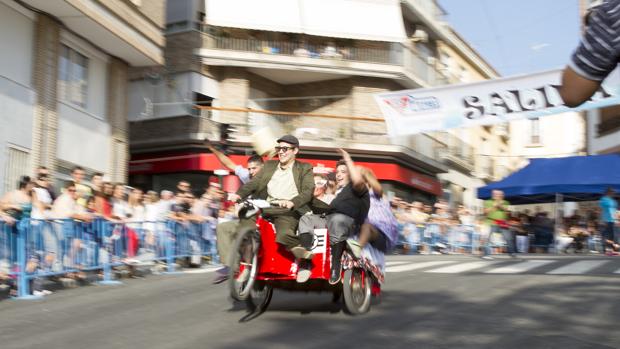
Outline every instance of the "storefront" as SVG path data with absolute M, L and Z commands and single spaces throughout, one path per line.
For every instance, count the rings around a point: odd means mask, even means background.
M 131 185 L 147 189 L 151 188 L 158 191 L 165 189 L 173 190 L 180 179 L 188 180 L 192 185 L 193 189 L 199 192 L 216 176 L 221 180 L 226 191 L 235 191 L 237 183 L 233 178 L 227 177 L 223 166 L 212 153 L 179 153 L 162 156 L 156 156 L 142 155 L 132 160 L 129 168 Z M 442 188 L 437 178 L 420 173 L 401 164 L 365 160 L 367 161 L 356 161 L 357 165 L 370 168 L 384 185 L 387 191 L 408 201 L 415 200 L 434 201 L 434 198 L 442 194 Z M 315 168 L 320 167 L 330 170 L 335 168 L 338 159 L 300 158 L 298 160 L 311 163 Z M 231 155 L 230 159 L 234 162 L 245 166 L 248 156 L 240 155 Z

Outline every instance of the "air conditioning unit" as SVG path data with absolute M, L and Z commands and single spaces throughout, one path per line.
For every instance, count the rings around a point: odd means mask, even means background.
M 425 43 L 428 42 L 429 38 L 428 33 L 425 31 L 421 29 L 416 29 L 414 33 L 410 36 L 411 41 L 416 42 L 421 42 Z

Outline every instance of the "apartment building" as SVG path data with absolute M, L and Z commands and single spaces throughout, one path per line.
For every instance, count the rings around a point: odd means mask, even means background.
M 178 178 L 188 178 L 199 187 L 222 165 L 202 147 L 202 138 L 219 139 L 219 125 L 224 122 L 235 127 L 231 137 L 233 158 L 242 164 L 251 150 L 252 133 L 267 126 L 275 133 L 294 133 L 300 140 L 303 150 L 299 157 L 318 166 L 333 167 L 338 157 L 334 147 L 346 148 L 355 160 L 373 169 L 388 190 L 401 197 L 431 201 L 444 195 L 439 174 L 448 173 L 452 166 L 461 166 L 461 148 L 471 146 L 452 134 L 424 134 L 395 139 L 387 136 L 381 113 L 373 98 L 374 93 L 411 88 L 425 88 L 449 83 L 449 72 L 438 59 L 442 48 L 448 48 L 482 78 L 495 76 L 493 69 L 447 27 L 441 20 L 442 11 L 434 1 L 350 0 L 270 0 L 258 2 L 243 0 L 218 1 L 170 0 L 167 7 L 166 69 L 136 71 L 131 81 L 129 113 L 131 140 L 130 176 L 133 184 L 160 189 L 173 187 Z M 196 104 L 211 107 L 207 110 L 194 108 Z
M 613 106 L 589 111 L 586 114 L 587 140 L 587 154 L 601 154 L 620 153 L 620 106 Z
M 128 154 L 128 127 L 127 123 L 129 70 L 133 67 L 160 66 L 164 63 L 165 0 L 20 0 L 0 0 L 0 75 L 0 167 L 3 171 L 1 193 L 13 189 L 20 175 L 31 174 L 36 166 L 47 166 L 59 181 L 67 179 L 71 168 L 77 165 L 84 167 L 89 172 L 105 172 L 112 181 L 126 181 Z

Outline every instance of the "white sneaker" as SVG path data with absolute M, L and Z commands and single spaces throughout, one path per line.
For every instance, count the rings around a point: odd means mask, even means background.
M 311 274 L 311 270 L 306 268 L 300 268 L 297 273 L 296 280 L 297 283 L 305 283 L 310 278 Z
M 488 260 L 493 260 L 493 257 L 486 255 L 484 256 L 482 256 L 481 259 Z

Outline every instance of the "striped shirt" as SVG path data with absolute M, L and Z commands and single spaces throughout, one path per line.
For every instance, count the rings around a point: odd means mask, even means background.
M 569 66 L 579 75 L 590 80 L 601 81 L 610 73 L 615 69 L 620 59 L 620 15 L 620 0 L 607 0 L 600 5 L 593 9 L 589 19 L 589 24 L 587 28 L 580 44 L 573 55 Z

